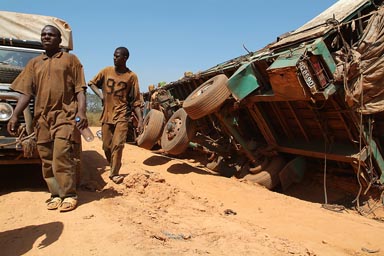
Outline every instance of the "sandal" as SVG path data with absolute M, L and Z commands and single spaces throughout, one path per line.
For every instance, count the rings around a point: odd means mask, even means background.
M 122 183 L 123 179 L 124 181 L 124 177 L 120 175 L 116 175 L 109 178 L 116 184 L 118 184 Z
M 54 210 L 58 208 L 61 204 L 62 203 L 62 199 L 59 197 L 51 197 L 51 198 L 47 200 L 47 209 L 50 210 Z
M 73 197 L 66 197 L 64 199 L 59 207 L 60 212 L 65 212 L 70 211 L 75 209 L 77 205 L 77 199 Z

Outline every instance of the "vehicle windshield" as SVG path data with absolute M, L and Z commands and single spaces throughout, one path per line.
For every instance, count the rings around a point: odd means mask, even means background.
M 20 48 L 16 48 L 14 49 L 0 49 L 0 64 L 13 66 L 20 67 L 25 67 L 29 60 L 41 54 L 41 51 L 30 51 Z

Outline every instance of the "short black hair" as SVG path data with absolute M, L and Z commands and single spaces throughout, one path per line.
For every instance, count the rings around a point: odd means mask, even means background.
M 127 59 L 128 59 L 130 55 L 129 50 L 125 47 L 122 46 L 117 48 L 116 49 L 115 51 L 119 50 L 123 55 L 127 57 Z

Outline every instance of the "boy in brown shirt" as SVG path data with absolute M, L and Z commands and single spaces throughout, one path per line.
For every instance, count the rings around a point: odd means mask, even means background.
M 126 62 L 129 57 L 129 52 L 127 48 L 123 47 L 117 47 L 114 53 L 114 66 L 107 67 L 101 70 L 88 84 L 91 88 L 101 99 L 103 103 L 103 111 L 100 119 L 102 123 L 102 132 L 103 148 L 106 157 L 110 165 L 110 179 L 117 184 L 123 182 L 123 176 L 118 174 L 122 164 L 122 153 L 126 139 L 128 128 L 128 123 L 131 111 L 133 109 L 138 119 L 138 129 L 142 129 L 143 121 L 140 107 L 141 103 L 140 93 L 138 79 L 137 75 L 126 66 Z

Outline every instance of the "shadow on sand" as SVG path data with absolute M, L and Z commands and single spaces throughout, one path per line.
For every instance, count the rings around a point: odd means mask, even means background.
M 108 163 L 104 157 L 96 151 L 83 151 L 81 157 L 82 167 L 81 176 L 81 180 L 80 185 L 78 190 L 79 198 L 79 206 L 90 202 L 99 200 L 103 198 L 112 198 L 121 195 L 121 193 L 117 191 L 112 187 L 104 189 L 107 183 L 103 178 L 102 175 L 106 170 Z
M 33 225 L 11 230 L 0 232 L 0 241 L 1 255 L 23 255 L 27 253 L 33 246 L 37 239 L 44 236 L 44 239 L 39 243 L 38 248 L 41 249 L 47 247 L 57 241 L 62 233 L 64 226 L 62 222 L 52 222 L 48 223 L 39 225 Z
M 148 158 L 142 163 L 149 166 L 154 166 L 166 164 L 169 162 L 173 160 L 179 161 L 179 163 L 172 164 L 167 170 L 169 172 L 175 174 L 182 174 L 191 173 L 193 172 L 198 174 L 207 175 L 216 175 L 213 173 L 205 170 L 201 168 L 195 167 L 192 166 L 187 163 L 181 162 L 186 160 L 186 159 L 179 157 L 179 158 L 163 155 L 156 155 Z

